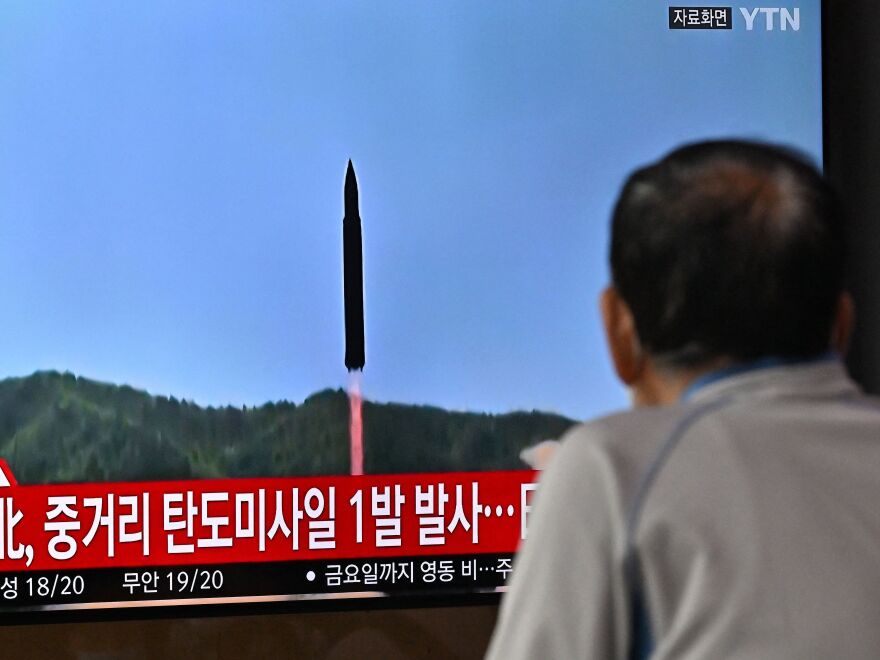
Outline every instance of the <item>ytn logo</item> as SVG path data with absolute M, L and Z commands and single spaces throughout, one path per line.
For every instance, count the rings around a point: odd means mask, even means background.
M 751 10 L 741 7 L 740 10 L 745 20 L 747 32 L 755 29 L 756 20 L 758 20 L 758 25 L 764 24 L 766 31 L 773 31 L 778 24 L 782 32 L 790 29 L 794 31 L 799 31 L 800 27 L 800 13 L 799 8 L 794 8 L 790 10 L 786 8 L 755 8 Z M 758 16 L 763 14 L 763 22 Z

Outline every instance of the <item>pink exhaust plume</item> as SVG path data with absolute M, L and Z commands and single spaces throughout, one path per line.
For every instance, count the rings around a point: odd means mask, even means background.
M 363 475 L 363 436 L 362 413 L 361 374 L 357 371 L 350 372 L 349 386 L 350 416 L 350 446 L 351 472 L 353 476 Z

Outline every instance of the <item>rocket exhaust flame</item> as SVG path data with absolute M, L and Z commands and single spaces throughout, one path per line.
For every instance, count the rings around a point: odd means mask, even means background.
M 348 393 L 350 406 L 350 422 L 349 426 L 350 436 L 350 458 L 351 472 L 353 476 L 363 475 L 363 435 L 361 381 L 361 373 L 357 371 L 350 372 Z

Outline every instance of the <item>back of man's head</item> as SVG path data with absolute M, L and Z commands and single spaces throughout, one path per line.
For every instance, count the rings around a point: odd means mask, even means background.
M 641 347 L 659 363 L 671 367 L 694 367 L 722 358 L 743 362 L 766 356 L 805 358 L 828 352 L 837 304 L 843 287 L 844 251 L 842 222 L 832 191 L 814 166 L 795 152 L 769 145 L 737 141 L 718 141 L 689 145 L 630 175 L 612 216 L 611 267 L 614 286 L 631 310 Z

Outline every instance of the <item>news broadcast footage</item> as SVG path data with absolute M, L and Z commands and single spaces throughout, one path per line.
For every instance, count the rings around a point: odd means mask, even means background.
M 340 2 L 5 3 L 0 11 L 0 355 L 0 561 L 0 609 L 12 612 L 43 610 L 492 591 L 504 587 L 517 545 L 525 536 L 539 455 L 577 422 L 628 406 L 605 352 L 596 300 L 606 281 L 610 207 L 627 172 L 683 142 L 726 135 L 791 144 L 822 162 L 820 6 L 818 0 L 775 12 L 737 6 L 655 5 L 629 0 L 590 2 Z

